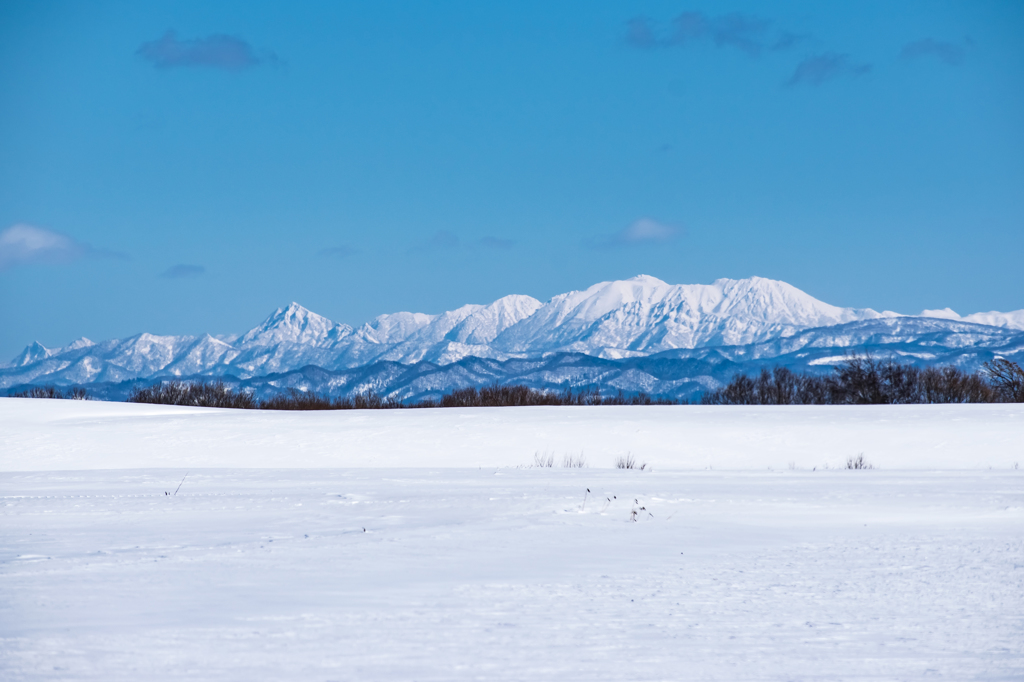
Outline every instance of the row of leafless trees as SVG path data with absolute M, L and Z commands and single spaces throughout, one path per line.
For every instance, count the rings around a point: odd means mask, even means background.
M 64 399 L 81 400 L 89 400 L 90 397 L 87 390 L 81 387 L 71 387 L 66 389 L 62 389 L 54 386 L 46 386 L 42 387 L 33 387 L 23 391 L 11 393 L 9 397 L 30 398 Z
M 626 395 L 620 390 L 615 394 L 602 396 L 599 388 L 582 389 L 575 391 L 569 389 L 559 392 L 547 392 L 535 390 L 523 385 L 514 385 L 506 386 L 494 384 L 490 386 L 478 389 L 472 387 L 454 390 L 444 395 L 437 401 L 424 401 L 415 405 L 419 407 L 487 407 L 549 405 L 633 405 L 676 404 L 671 399 L 655 398 L 643 392 L 633 395 Z
M 921 368 L 891 360 L 881 360 L 867 356 L 854 355 L 838 366 L 831 375 L 821 376 L 797 373 L 783 367 L 762 370 L 759 376 L 736 375 L 725 387 L 702 394 L 701 405 L 808 405 L 971 403 L 1024 402 L 1024 371 L 1016 363 L 1000 358 L 985 364 L 980 372 L 965 372 L 952 365 Z
M 251 391 L 236 391 L 222 382 L 195 382 L 171 381 L 144 387 L 134 387 L 128 396 L 127 402 L 186 406 L 246 409 L 297 410 L 365 409 L 383 409 L 402 406 L 399 402 L 381 397 L 374 393 L 348 398 L 335 398 L 315 392 L 305 392 L 293 389 L 260 401 Z
M 615 395 L 602 396 L 599 389 L 566 390 L 559 392 L 538 391 L 523 385 L 493 385 L 477 389 L 473 387 L 453 390 L 435 401 L 430 399 L 412 403 L 406 403 L 371 392 L 350 397 L 332 397 L 317 392 L 292 389 L 263 400 L 257 400 L 250 392 L 233 390 L 222 382 L 196 383 L 173 381 L 145 387 L 134 387 L 128 398 L 128 402 L 209 407 L 223 407 L 245 409 L 294 410 L 380 409 L 449 407 L 487 407 L 549 405 L 632 405 L 673 404 L 673 401 L 652 397 L 644 393 L 626 395 L 620 391 Z
M 140 386 L 132 387 L 127 402 L 187 406 L 250 409 L 259 408 L 259 400 L 250 392 L 233 390 L 222 382 L 194 382 L 171 381 L 144 387 Z

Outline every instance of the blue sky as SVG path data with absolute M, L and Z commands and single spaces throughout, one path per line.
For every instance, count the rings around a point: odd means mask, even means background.
M 9 358 L 33 340 L 58 347 L 83 334 L 95 340 L 138 333 L 241 332 L 292 299 L 337 321 L 357 324 L 386 311 L 436 312 L 517 292 L 542 298 L 604 280 L 649 274 L 677 284 L 756 275 L 785 280 L 832 304 L 911 312 L 948 305 L 961 313 L 1024 306 L 1024 2 L 720 2 L 516 3 L 8 2 L 0 8 L 0 357 Z

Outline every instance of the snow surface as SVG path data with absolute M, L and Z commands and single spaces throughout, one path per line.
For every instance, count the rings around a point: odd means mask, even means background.
M 0 398 L 0 679 L 8 680 L 962 680 L 1024 679 L 1024 473 L 1012 465 L 1024 458 L 1024 405 L 784 408 L 674 407 L 521 408 L 279 413 Z M 613 456 L 629 451 L 655 468 L 643 471 L 610 469 Z M 833 468 L 860 451 L 879 469 L 854 471 Z M 591 465 L 582 469 L 557 468 L 561 454 L 582 451 Z M 538 450 L 555 454 L 556 468 L 523 468 Z
M 634 406 L 471 408 L 289 412 L 194 408 L 109 402 L 0 398 L 0 471 L 22 471 L 172 467 L 512 467 L 532 464 L 535 453 L 553 453 L 557 459 L 582 452 L 592 467 L 611 467 L 617 457 L 630 453 L 658 469 L 722 469 L 745 470 L 839 467 L 860 454 L 882 469 L 1008 469 L 1017 462 L 1024 466 L 1024 404 L 860 406 Z

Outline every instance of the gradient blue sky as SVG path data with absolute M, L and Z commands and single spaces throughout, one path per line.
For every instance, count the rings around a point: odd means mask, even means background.
M 83 334 L 95 340 L 138 333 L 240 333 L 292 299 L 337 321 L 358 324 L 379 313 L 409 310 L 433 313 L 515 292 L 540 297 L 644 272 L 677 284 L 757 275 L 785 280 L 832 304 L 911 312 L 948 305 L 961 313 L 1024 308 L 1024 2 L 637 2 L 520 3 L 6 2 L 0 6 L 0 353 L 5 360 L 34 340 L 58 347 Z

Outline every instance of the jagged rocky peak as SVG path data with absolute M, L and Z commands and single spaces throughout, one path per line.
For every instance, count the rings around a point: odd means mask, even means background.
M 312 312 L 297 303 L 293 302 L 287 306 L 276 310 L 264 322 L 243 335 L 239 341 L 239 345 L 267 345 L 285 343 L 292 343 L 318 345 L 322 343 L 336 340 L 350 333 L 352 329 L 346 325 L 339 325 L 325 317 Z
M 63 353 L 93 346 L 94 342 L 84 337 L 82 337 L 61 348 L 48 348 L 36 341 L 28 346 L 8 364 L 0 366 L 13 367 L 22 367 L 30 365 L 56 355 Z
M 37 341 L 35 341 L 28 346 L 17 356 L 10 362 L 8 366 L 13 367 L 21 367 L 29 365 L 44 359 L 53 354 L 54 350 L 47 348 Z

